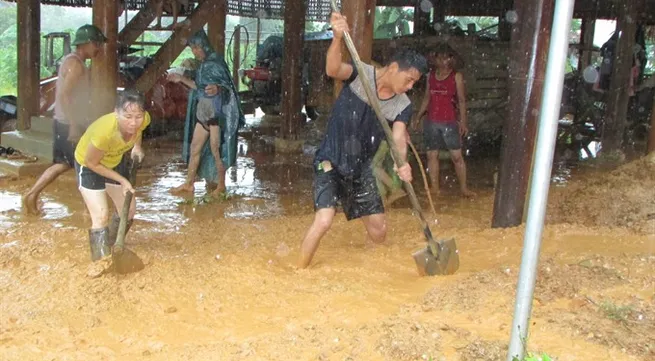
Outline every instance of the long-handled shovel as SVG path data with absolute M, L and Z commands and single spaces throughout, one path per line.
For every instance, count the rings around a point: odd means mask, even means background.
M 447 275 L 455 273 L 459 267 L 459 253 L 454 239 L 435 241 L 428 224 L 423 215 L 422 210 L 412 185 L 408 182 L 404 182 L 405 188 L 407 192 L 414 211 L 417 215 L 423 228 L 423 232 L 427 242 L 427 247 L 412 254 L 416 263 L 418 272 L 421 276 L 426 275 Z M 367 76 L 350 35 L 346 32 L 344 35 L 347 47 L 354 62 L 370 103 L 374 110 L 386 136 L 392 156 L 398 168 L 402 167 L 406 163 L 400 156 L 395 145 L 390 127 L 382 113 L 378 98 L 373 92 L 370 81 Z M 331 0 L 332 8 L 334 12 L 339 12 L 337 7 L 336 0 Z
M 128 191 L 126 195 L 120 216 L 120 221 L 118 229 L 116 241 L 113 247 L 112 254 L 112 260 L 114 271 L 120 274 L 125 274 L 140 271 L 145 267 L 142 260 L 133 252 L 126 248 L 124 244 L 127 231 L 127 226 L 130 207 L 134 195 L 132 192 Z M 136 177 L 136 171 L 139 161 L 133 158 L 130 163 L 130 168 L 129 172 L 130 178 L 130 182 L 134 188 L 135 187 Z

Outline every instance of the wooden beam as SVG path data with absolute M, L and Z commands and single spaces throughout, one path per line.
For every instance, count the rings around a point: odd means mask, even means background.
M 216 8 L 216 12 L 214 17 L 208 22 L 208 35 L 210 42 L 212 46 L 219 55 L 224 56 L 225 52 L 225 33 L 226 27 L 227 5 L 227 1 L 219 1 Z
M 537 123 L 540 107 L 554 6 L 554 0 L 523 0 L 515 2 L 515 9 L 519 20 L 513 27 L 510 52 L 509 81 L 509 114 L 503 127 L 503 136 L 501 150 L 501 162 L 495 196 L 492 227 L 510 227 L 520 225 L 522 221 L 533 152 Z
M 297 139 L 301 123 L 303 118 L 301 114 L 302 106 L 302 92 L 301 87 L 304 58 L 303 54 L 306 5 L 304 0 L 287 0 L 285 5 L 284 14 L 284 58 L 282 72 L 282 86 L 281 109 L 283 120 L 281 132 L 282 132 L 282 138 L 293 140 Z
M 126 46 L 132 45 L 150 24 L 156 19 L 155 0 L 149 0 L 145 7 L 138 12 L 121 31 L 118 36 L 118 42 Z
M 117 41 L 118 35 L 118 7 L 116 2 L 112 0 L 95 0 L 93 4 L 93 24 L 99 28 L 108 40 L 100 47 L 100 53 L 92 60 L 91 68 L 92 100 L 91 102 L 93 111 L 92 115 L 93 119 L 113 111 L 118 83 L 118 60 L 117 55 L 118 45 Z
M 580 42 L 578 70 L 580 73 L 591 64 L 592 53 L 589 49 L 593 48 L 593 40 L 595 32 L 596 20 L 592 17 L 586 17 L 582 19 Z
M 421 7 L 422 1 L 417 1 L 414 7 L 414 34 L 421 35 L 425 34 L 430 32 L 430 15 L 431 15 L 430 11 L 427 12 L 423 11 Z
M 233 49 L 231 49 L 232 53 L 232 71 L 233 81 L 237 89 L 239 89 L 241 83 L 238 71 L 240 67 L 241 47 L 241 27 L 237 25 L 234 29 L 233 38 Z
M 508 12 L 513 9 L 513 1 L 509 1 L 508 7 L 504 8 L 500 11 L 499 17 L 498 28 L 498 36 L 499 40 L 504 41 L 510 41 L 512 32 L 512 23 L 507 20 L 508 16 L 507 17 Z
M 40 73 L 40 0 L 23 0 L 18 2 L 17 12 L 18 44 L 18 51 L 17 58 L 18 62 L 17 113 L 17 130 L 28 130 L 31 126 L 31 116 L 38 115 L 40 99 L 39 91 Z
M 175 30 L 171 36 L 161 47 L 154 56 L 154 62 L 147 68 L 142 76 L 136 82 L 135 87 L 140 91 L 145 92 L 151 88 L 162 74 L 167 71 L 171 64 L 179 55 L 187 45 L 187 39 L 199 30 L 214 16 L 218 2 L 223 0 L 206 0 L 198 4 L 198 5 L 187 19 L 186 25 Z
M 631 1 L 625 1 L 619 9 L 621 15 L 617 23 L 617 32 L 619 36 L 615 47 L 613 64 L 607 100 L 607 104 L 604 127 L 602 137 L 602 153 L 609 154 L 620 151 L 622 146 L 629 100 L 629 85 L 633 60 L 633 49 L 635 42 L 635 38 L 637 25 L 634 20 L 637 15 L 637 7 L 635 2 Z

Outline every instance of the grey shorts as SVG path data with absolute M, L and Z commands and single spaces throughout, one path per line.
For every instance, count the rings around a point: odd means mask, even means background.
M 450 123 L 439 123 L 426 120 L 424 123 L 424 129 L 423 136 L 425 148 L 429 151 L 436 150 L 456 150 L 461 148 L 461 137 L 459 133 L 459 128 L 458 124 L 454 122 Z
M 217 114 L 217 104 L 219 107 L 221 102 L 217 103 L 218 98 L 216 99 L 212 98 L 200 97 L 197 103 L 196 117 L 198 122 L 202 125 L 205 130 L 209 130 L 208 126 L 215 125 L 219 125 L 219 114 Z

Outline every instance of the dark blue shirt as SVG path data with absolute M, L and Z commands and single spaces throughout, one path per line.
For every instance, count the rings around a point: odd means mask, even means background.
M 353 65 L 353 72 L 351 76 L 345 83 L 333 107 L 328 120 L 328 126 L 326 134 L 315 156 L 315 163 L 327 160 L 331 162 L 333 167 L 341 175 L 345 177 L 358 177 L 365 167 L 369 167 L 372 159 L 385 135 L 373 108 L 369 105 L 368 98 L 356 68 Z M 408 124 L 412 115 L 412 107 L 409 98 L 404 94 L 400 94 L 387 99 L 379 99 L 383 115 L 391 123 L 398 121 Z M 377 94 L 375 79 L 375 69 L 372 65 L 363 64 L 373 88 L 373 93 Z

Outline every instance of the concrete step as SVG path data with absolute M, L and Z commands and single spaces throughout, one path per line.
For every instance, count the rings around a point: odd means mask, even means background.
M 16 160 L 12 159 L 0 158 L 0 174 L 12 174 L 20 177 L 27 176 L 38 176 L 45 171 L 48 167 L 52 165 L 51 159 L 39 159 L 38 161 L 31 163 L 24 162 L 23 160 L 17 159 Z
M 3 133 L 1 140 L 1 145 L 5 147 L 12 147 L 20 151 L 25 154 L 34 155 L 47 162 L 51 162 L 53 156 L 52 152 L 53 142 L 52 135 L 31 130 L 25 131 L 15 131 Z
M 53 119 L 48 117 L 42 117 L 32 116 L 31 119 L 31 126 L 30 130 L 47 134 L 52 135 L 53 131 Z

